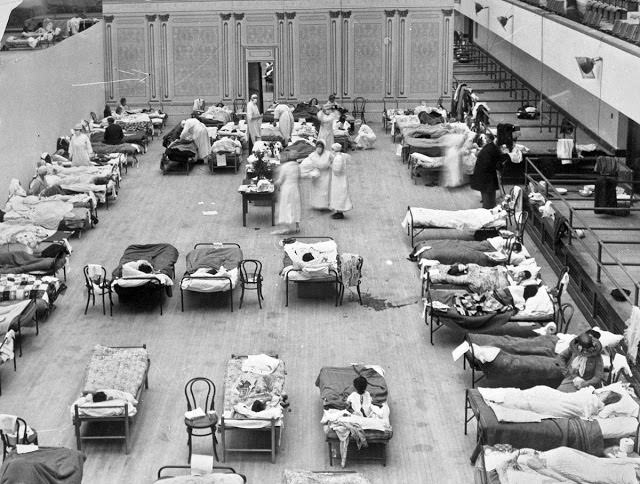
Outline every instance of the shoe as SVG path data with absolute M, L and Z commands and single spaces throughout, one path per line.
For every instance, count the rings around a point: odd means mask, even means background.
M 340 212 L 337 212 L 331 215 L 332 220 L 333 219 L 344 219 L 344 214 Z

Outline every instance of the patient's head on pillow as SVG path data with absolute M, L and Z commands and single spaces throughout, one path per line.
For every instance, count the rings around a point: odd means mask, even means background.
M 266 406 L 264 402 L 260 400 L 256 400 L 252 405 L 251 410 L 254 412 L 260 412 L 265 410 L 266 408 Z
M 314 256 L 310 253 L 308 252 L 304 254 L 303 253 L 302 259 L 304 262 L 308 262 L 314 260 Z
M 208 273 L 212 275 L 216 275 L 218 272 L 218 270 L 214 268 L 210 268 L 212 269 L 207 270 L 207 274 Z
M 616 392 L 612 391 L 605 391 L 607 392 L 602 392 L 597 395 L 600 400 L 605 406 L 617 403 L 622 399 L 622 395 Z
M 357 393 L 361 395 L 366 391 L 368 384 L 368 382 L 366 378 L 362 376 L 357 376 L 353 381 L 353 385 Z
M 107 400 L 107 397 L 105 393 L 101 391 L 100 391 L 93 393 L 93 402 L 96 403 L 103 402 Z
M 138 269 L 139 271 L 144 273 L 149 274 L 153 273 L 153 268 L 149 263 L 145 262 L 141 262 L 138 267 Z

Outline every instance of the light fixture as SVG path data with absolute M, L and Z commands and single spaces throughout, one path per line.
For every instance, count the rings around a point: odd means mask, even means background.
M 501 26 L 506 29 L 506 25 L 509 20 L 513 18 L 513 15 L 507 16 L 509 17 L 501 16 L 497 17 L 497 19 Z
M 488 6 L 484 6 L 481 4 L 477 2 L 475 4 L 475 11 L 476 15 L 481 11 L 485 9 L 488 9 Z
M 596 78 L 594 70 L 596 62 L 602 61 L 602 57 L 589 58 L 591 57 L 575 57 L 577 63 L 581 74 L 582 78 L 591 79 Z

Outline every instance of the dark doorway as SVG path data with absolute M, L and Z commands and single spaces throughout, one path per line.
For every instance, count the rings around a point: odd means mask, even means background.
M 273 66 L 273 62 L 262 61 L 260 62 L 249 62 L 247 71 L 248 73 L 248 92 L 249 98 L 254 94 L 258 94 L 258 102 L 261 112 L 265 112 L 274 101 L 274 85 L 273 81 L 274 77 Z

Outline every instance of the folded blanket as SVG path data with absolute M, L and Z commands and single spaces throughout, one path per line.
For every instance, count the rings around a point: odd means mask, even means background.
M 256 373 L 262 375 L 267 375 L 273 373 L 280 363 L 279 359 L 271 357 L 265 354 L 259 354 L 257 355 L 248 355 L 246 359 L 243 360 L 242 367 L 242 372 L 247 372 Z

